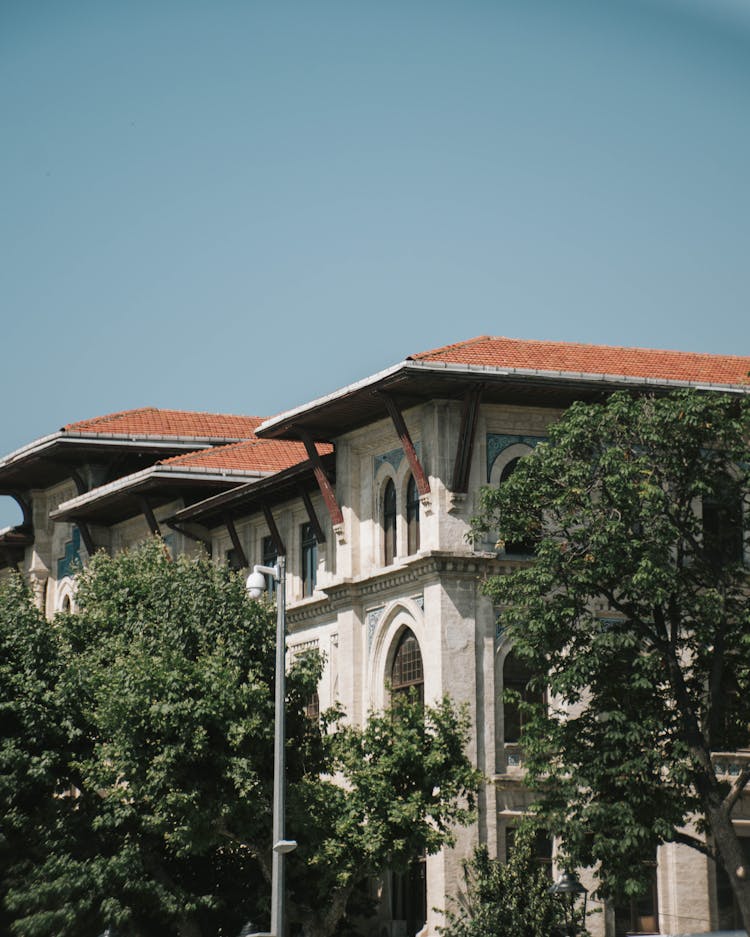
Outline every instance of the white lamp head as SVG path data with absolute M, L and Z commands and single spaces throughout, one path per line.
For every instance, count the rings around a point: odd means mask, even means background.
M 249 595 L 252 599 L 260 599 L 266 588 L 266 580 L 263 574 L 255 570 L 249 574 L 246 581 L 246 588 Z

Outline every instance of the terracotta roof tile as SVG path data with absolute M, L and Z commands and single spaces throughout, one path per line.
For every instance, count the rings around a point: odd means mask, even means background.
M 62 428 L 62 432 L 110 435 L 125 435 L 165 437 L 178 437 L 225 440 L 254 438 L 254 430 L 262 421 L 261 417 L 205 413 L 145 407 L 97 417 L 69 424 Z
M 279 440 L 255 440 L 241 442 L 177 456 L 162 460 L 159 464 L 173 466 L 179 466 L 221 470 L 242 470 L 250 472 L 274 472 L 283 470 L 306 460 L 307 454 L 304 445 L 298 442 Z M 334 451 L 330 444 L 317 444 L 318 454 L 324 455 Z
M 476 338 L 410 356 L 408 360 L 454 363 L 470 365 L 598 375 L 603 374 L 630 377 L 696 382 L 701 383 L 750 385 L 750 357 L 572 343 L 481 336 Z

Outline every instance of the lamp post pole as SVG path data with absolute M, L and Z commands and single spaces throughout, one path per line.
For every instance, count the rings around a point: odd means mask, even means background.
M 270 567 L 255 565 L 247 580 L 247 590 L 251 597 L 257 599 L 265 589 L 265 575 L 271 575 L 276 583 L 277 623 L 276 638 L 274 758 L 272 838 L 273 842 L 272 861 L 272 874 L 271 919 L 270 934 L 255 937 L 285 937 L 284 900 L 285 890 L 284 861 L 286 854 L 295 849 L 298 843 L 284 838 L 285 818 L 285 691 L 286 678 L 285 663 L 286 641 L 286 575 L 285 556 L 278 556 L 276 566 Z

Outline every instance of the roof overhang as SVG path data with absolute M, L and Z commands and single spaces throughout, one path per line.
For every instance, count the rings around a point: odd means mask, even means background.
M 476 384 L 484 385 L 483 398 L 484 402 L 550 407 L 567 407 L 575 400 L 598 400 L 618 389 L 655 393 L 666 393 L 672 390 L 690 387 L 700 390 L 745 395 L 750 394 L 750 385 L 712 384 L 701 381 L 675 380 L 617 375 L 541 370 L 439 362 L 408 360 L 297 408 L 286 411 L 263 422 L 255 432 L 261 438 L 299 439 L 305 434 L 318 441 L 327 441 L 387 416 L 380 394 L 390 395 L 405 409 L 432 399 L 459 399 Z
M 242 484 L 230 491 L 219 494 L 182 509 L 167 520 L 168 525 L 178 527 L 185 523 L 197 523 L 209 528 L 224 524 L 227 516 L 242 517 L 262 510 L 263 505 L 272 506 L 297 495 L 301 489 L 309 490 L 318 489 L 311 462 L 306 460 L 287 469 L 277 472 L 266 478 Z M 335 470 L 335 455 L 331 453 L 321 457 L 321 462 L 329 478 L 333 479 Z
M 26 549 L 34 544 L 34 537 L 33 530 L 27 526 L 18 526 L 16 527 L 8 527 L 0 530 L 0 568 L 14 567 L 23 562 Z
M 158 464 L 121 478 L 64 502 L 50 514 L 51 520 L 73 522 L 82 521 L 97 524 L 110 524 L 117 523 L 142 513 L 143 507 L 142 497 L 147 497 L 152 507 L 182 497 L 191 502 L 205 499 L 207 495 L 234 488 L 248 481 L 266 477 L 269 473 L 226 469 L 219 470 L 196 466 L 189 467 Z
M 212 442 L 202 438 L 82 434 L 61 431 L 35 441 L 17 450 L 0 460 L 0 485 L 24 489 L 48 487 L 70 477 L 71 470 L 87 463 L 100 461 L 105 462 L 119 456 L 145 457 L 151 463 L 163 458 L 210 447 Z M 239 440 L 232 439 L 225 442 L 235 442 Z

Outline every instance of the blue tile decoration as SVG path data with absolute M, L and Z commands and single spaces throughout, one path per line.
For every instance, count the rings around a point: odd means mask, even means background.
M 63 557 L 57 560 L 57 576 L 58 580 L 75 574 L 82 565 L 80 554 L 81 537 L 80 530 L 74 525 L 71 532 L 71 540 L 65 544 Z
M 547 438 L 546 436 L 502 434 L 488 433 L 486 439 L 487 473 L 487 482 L 489 483 L 491 475 L 492 467 L 498 456 L 507 448 L 512 445 L 519 444 L 524 444 L 532 448 L 541 442 L 545 442 Z
M 387 463 L 393 467 L 394 471 L 398 471 L 400 465 L 404 457 L 404 453 L 403 448 L 399 447 L 382 454 L 374 457 L 373 462 L 374 477 L 382 464 Z M 417 456 L 421 459 L 421 450 L 420 443 L 418 440 L 414 445 Z

